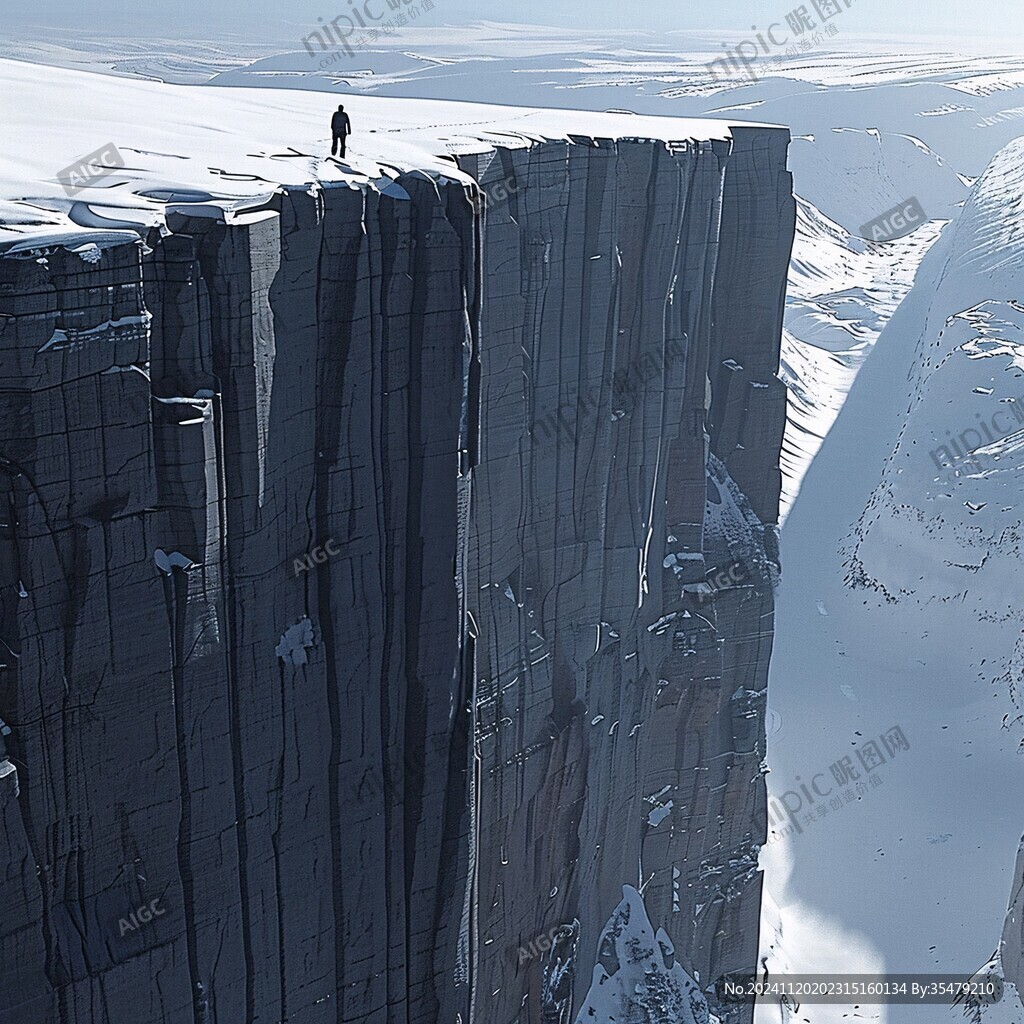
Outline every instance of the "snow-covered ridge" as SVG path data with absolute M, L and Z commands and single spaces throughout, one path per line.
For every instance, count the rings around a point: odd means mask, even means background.
M 732 136 L 729 121 L 525 108 L 443 101 L 355 96 L 341 96 L 354 125 L 346 161 L 331 160 L 329 123 L 338 98 L 290 89 L 205 88 L 126 80 L 2 59 L 0 63 L 0 95 L 9 142 L 0 161 L 0 250 L 30 238 L 57 245 L 66 235 L 72 243 L 93 240 L 96 231 L 143 230 L 164 224 L 169 213 L 180 211 L 233 218 L 264 203 L 279 189 L 349 186 L 384 190 L 400 172 L 418 170 L 433 177 L 472 182 L 454 161 L 457 154 L 484 152 L 494 147 L 523 148 L 542 141 L 661 140 L 675 149 Z M 58 175 L 84 157 L 112 143 L 126 164 L 69 197 Z

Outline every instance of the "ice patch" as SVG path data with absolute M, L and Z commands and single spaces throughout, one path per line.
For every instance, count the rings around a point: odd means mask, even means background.
M 303 616 L 298 622 L 290 627 L 280 638 L 280 642 L 275 649 L 275 654 L 287 664 L 296 667 L 307 664 L 306 650 L 314 645 L 313 625 L 308 616 Z
M 154 560 L 158 568 L 167 575 L 171 575 L 174 568 L 180 568 L 186 571 L 192 568 L 195 564 L 190 558 L 177 551 L 172 552 L 169 554 L 162 549 L 156 549 L 154 553 Z
M 656 827 L 669 816 L 673 807 L 673 801 L 669 800 L 666 804 L 656 807 L 649 812 L 647 819 L 650 826 Z

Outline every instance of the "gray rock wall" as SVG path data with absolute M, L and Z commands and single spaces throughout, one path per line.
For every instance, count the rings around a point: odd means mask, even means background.
M 1024 991 L 1024 841 L 1023 839 L 1016 858 L 1010 901 L 999 948 L 999 952 L 1003 977 L 1014 986 L 1018 994 Z
M 170 213 L 167 231 L 88 260 L 61 248 L 0 262 L 0 484 L 5 496 L 0 545 L 0 763 L 0 1020 L 21 1024 L 297 1024 L 569 1021 L 584 1003 L 603 931 L 628 885 L 641 889 L 652 926 L 669 934 L 681 961 L 708 982 L 723 970 L 753 966 L 759 883 L 753 863 L 766 826 L 760 774 L 783 402 L 775 372 L 792 215 L 783 131 L 744 130 L 730 143 L 555 142 L 468 159 L 483 186 L 516 175 L 507 203 L 476 210 L 463 186 L 411 172 L 398 179 L 408 198 L 349 188 L 286 192 L 265 210 L 228 220 Z M 741 583 L 706 593 L 705 576 L 732 561 L 745 565 Z M 560 924 L 555 949 L 521 963 L 518 947 Z
M 734 143 L 699 143 L 676 148 L 638 143 L 553 146 L 477 158 L 465 164 L 486 192 L 508 191 L 508 201 L 485 205 L 481 455 L 473 476 L 467 599 L 476 660 L 477 828 L 490 847 L 478 864 L 475 1019 L 511 1023 L 572 1020 L 589 986 L 601 932 L 627 884 L 641 887 L 649 914 L 704 980 L 755 964 L 760 886 L 756 849 L 764 834 L 763 713 L 771 631 L 779 487 L 778 454 L 785 417 L 785 390 L 775 375 L 793 213 L 783 134 L 741 132 Z M 716 595 L 683 591 L 738 563 L 744 570 Z M 559 966 L 558 994 L 550 992 L 552 965 Z M 725 467 L 746 481 L 744 494 Z

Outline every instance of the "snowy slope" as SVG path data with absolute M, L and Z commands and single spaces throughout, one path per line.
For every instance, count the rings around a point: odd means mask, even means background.
M 910 288 L 920 261 L 938 236 L 942 222 L 931 221 L 908 236 L 888 242 L 871 243 L 855 238 L 804 200 L 798 199 L 797 230 L 789 277 L 780 374 L 789 391 L 789 410 L 782 454 L 784 517 L 795 499 L 807 469 L 839 413 L 859 369 L 881 331 Z
M 990 155 L 1015 135 L 1015 128 L 998 115 L 1013 103 L 1013 96 L 967 97 L 957 87 L 963 79 L 984 73 L 1010 76 L 1021 69 L 1021 61 L 976 58 L 976 64 L 937 55 L 896 53 L 880 62 L 876 47 L 847 53 L 825 50 L 757 66 L 760 82 L 736 74 L 716 76 L 707 66 L 722 54 L 719 40 L 640 39 L 625 35 L 617 41 L 584 33 L 568 38 L 495 32 L 438 41 L 429 28 L 417 27 L 403 49 L 357 49 L 352 56 L 311 55 L 303 49 L 272 55 L 212 77 L 210 85 L 318 89 L 334 93 L 421 96 L 451 99 L 463 96 L 469 80 L 478 99 L 502 101 L 513 83 L 517 102 L 558 107 L 629 110 L 637 113 L 727 117 L 788 124 L 802 141 L 794 145 L 790 161 L 801 182 L 798 192 L 850 231 L 910 195 L 917 195 L 931 217 L 946 217 L 967 192 L 964 176 L 979 174 Z M 975 125 L 980 116 L 991 119 L 982 133 Z
M 118 40 L 53 38 L 44 46 L 11 39 L 0 45 L 0 54 L 173 81 L 207 81 L 212 85 L 325 91 L 334 94 L 464 99 L 469 92 L 478 101 L 597 110 L 624 109 L 643 114 L 728 117 L 788 124 L 808 142 L 793 147 L 793 170 L 810 182 L 798 191 L 849 231 L 911 194 L 917 195 L 932 218 L 946 218 L 994 153 L 1018 134 L 1024 101 L 1024 63 L 1018 54 L 1000 55 L 991 40 L 970 54 L 929 45 L 856 36 L 866 27 L 863 13 L 853 8 L 834 20 L 839 32 L 794 57 L 782 52 L 762 56 L 752 67 L 757 80 L 708 65 L 722 56 L 724 39 L 717 33 L 574 31 L 516 25 L 447 26 L 439 6 L 401 28 L 352 50 L 305 48 L 301 40 L 318 26 L 296 26 L 293 34 L 258 41 L 235 37 L 199 43 L 156 39 L 143 46 Z
M 769 741 L 769 790 L 778 800 L 811 778 L 840 791 L 831 769 L 885 732 L 901 725 L 909 744 L 873 773 L 880 781 L 834 808 L 806 822 L 800 809 L 801 833 L 770 844 L 762 853 L 769 887 L 780 904 L 784 949 L 797 970 L 825 969 L 836 949 L 845 949 L 846 970 L 935 971 L 970 974 L 989 958 L 1001 928 L 1024 809 L 1024 765 L 1018 752 L 1024 729 L 1018 718 L 1022 617 L 1019 582 L 1024 501 L 1011 400 L 1023 395 L 1018 297 L 1024 284 L 1024 213 L 1021 202 L 1024 142 L 998 155 L 966 208 L 925 258 L 914 287 L 881 336 L 806 479 L 783 533 L 783 568 L 768 700 L 780 726 Z M 930 452 L 1002 410 L 1003 436 L 988 444 L 983 472 L 957 476 L 941 472 Z M 935 1007 L 867 1007 L 864 1016 L 891 1024 L 937 1019 Z M 836 1007 L 813 1007 L 814 1024 L 843 1020 Z M 826 922 L 814 936 L 798 931 L 810 914 Z
M 215 85 L 317 89 L 335 93 L 462 98 L 469 81 L 477 99 L 501 102 L 513 88 L 518 103 L 592 109 L 625 109 L 641 114 L 721 116 L 789 124 L 806 141 L 793 147 L 792 166 L 802 183 L 797 191 L 850 231 L 910 195 L 917 195 L 932 218 L 947 217 L 994 153 L 1017 135 L 1024 82 L 1024 63 L 1018 55 L 997 56 L 992 44 L 973 55 L 899 41 L 857 39 L 855 33 L 864 27 L 862 14 L 852 10 L 834 21 L 840 32 L 797 56 L 765 54 L 752 67 L 756 82 L 738 72 L 708 66 L 722 55 L 725 41 L 718 34 L 567 31 L 492 25 L 441 28 L 437 9 L 394 34 L 346 53 L 336 50 L 307 52 L 297 39 L 290 48 L 244 65 L 232 60 L 209 81 Z

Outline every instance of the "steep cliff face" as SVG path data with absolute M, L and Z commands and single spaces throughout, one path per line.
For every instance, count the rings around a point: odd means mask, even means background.
M 682 993 L 754 962 L 759 889 L 757 848 L 765 833 L 762 775 L 764 681 L 770 644 L 783 394 L 775 373 L 793 211 L 781 129 L 743 129 L 706 141 L 632 137 L 624 117 L 620 137 L 477 146 L 452 173 L 394 172 L 386 186 L 284 188 L 241 213 L 171 193 L 157 228 L 21 240 L 0 261 L 3 489 L 0 702 L 0 804 L 4 910 L 0 924 L 0 1019 L 21 1024 L 308 1022 L 567 1022 L 584 1013 L 596 966 L 644 971 L 635 943 L 657 934 L 656 968 Z M 635 940 L 624 960 L 607 954 L 608 929 L 633 907 Z M 508 183 L 506 200 L 482 202 L 471 181 Z
M 778 454 L 785 417 L 784 388 L 774 374 L 793 211 L 782 133 L 736 131 L 732 143 L 548 147 L 480 157 L 466 165 L 487 193 L 511 182 L 509 201 L 485 209 L 480 459 L 471 479 L 467 602 L 476 668 L 474 701 L 479 829 L 490 848 L 478 861 L 476 918 L 481 1019 L 498 1021 L 571 1020 L 567 1007 L 582 1005 L 602 929 L 628 883 L 640 887 L 655 927 L 664 927 L 704 982 L 725 971 L 754 965 L 761 880 L 756 867 L 764 811 L 761 778 L 765 677 L 770 648 L 779 487 Z M 553 994 L 546 979 L 553 961 L 576 974 Z M 531 945 L 559 928 L 561 937 L 549 955 L 531 954 Z
M 20 813 L 9 803 L 4 862 L 20 881 L 4 915 L 7 1012 L 28 1021 L 436 1019 L 443 998 L 451 1009 L 456 952 L 467 837 L 465 706 L 456 579 L 461 424 L 469 341 L 467 301 L 475 286 L 472 211 L 460 188 L 449 212 L 446 191 L 421 178 L 407 181 L 408 202 L 352 190 L 285 194 L 278 209 L 232 225 L 179 215 L 148 253 L 133 245 L 106 249 L 94 264 L 60 249 L 37 261 L 4 260 L 7 493 L 4 711 L 21 789 Z M 120 922 L 155 898 L 164 913 L 127 931 Z M 305 555 L 328 547 L 341 553 L 305 572 Z M 13 800 L 16 775 L 4 778 L 6 800 Z

